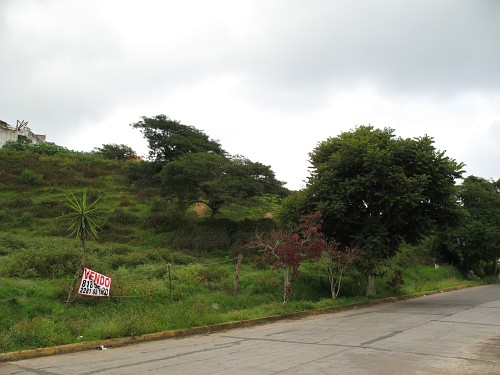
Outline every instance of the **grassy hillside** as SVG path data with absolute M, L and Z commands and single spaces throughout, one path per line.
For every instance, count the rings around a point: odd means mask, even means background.
M 0 352 L 145 333 L 248 318 L 325 306 L 363 299 L 364 283 L 363 276 L 354 271 L 343 282 L 342 298 L 334 302 L 330 298 L 327 278 L 319 264 L 306 264 L 294 286 L 290 304 L 284 308 L 281 303 L 282 275 L 264 262 L 258 261 L 259 254 L 245 254 L 238 295 L 233 295 L 233 282 L 235 270 L 235 255 L 242 250 L 246 239 L 257 225 L 270 225 L 270 219 L 266 219 L 280 204 L 271 197 L 248 201 L 245 205 L 225 207 L 217 220 L 207 220 L 203 207 L 195 206 L 187 213 L 180 212 L 162 198 L 159 188 L 145 183 L 129 183 L 127 176 L 138 167 L 128 162 L 111 161 L 87 154 L 63 153 L 47 156 L 24 152 L 0 151 Z M 80 297 L 71 305 L 64 304 L 72 278 L 80 262 L 82 251 L 80 243 L 69 236 L 66 197 L 72 194 L 79 196 L 85 189 L 91 198 L 101 197 L 97 221 L 101 229 L 98 240 L 89 242 L 87 266 L 112 278 L 111 297 L 104 299 Z M 438 270 L 420 265 L 415 261 L 405 263 L 403 275 L 406 281 L 399 292 L 406 293 L 464 283 L 461 275 L 452 267 L 442 267 Z M 386 288 L 390 272 L 378 281 L 378 290 L 382 296 L 397 292 Z

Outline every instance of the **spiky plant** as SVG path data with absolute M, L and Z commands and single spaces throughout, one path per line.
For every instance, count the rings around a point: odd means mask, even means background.
M 67 302 L 68 303 L 72 302 L 75 298 L 74 290 L 80 274 L 81 269 L 85 266 L 86 258 L 86 245 L 87 239 L 93 238 L 97 238 L 98 226 L 92 218 L 93 214 L 97 211 L 96 204 L 99 201 L 100 197 L 90 203 L 88 200 L 86 191 L 84 191 L 81 199 L 77 199 L 73 193 L 70 197 L 66 196 L 67 200 L 66 204 L 73 210 L 67 215 L 71 220 L 71 224 L 69 228 L 71 232 L 71 236 L 74 236 L 81 241 L 83 249 L 82 262 L 76 273 L 69 291 Z
M 96 204 L 100 198 L 100 196 L 90 204 L 88 200 L 86 191 L 84 191 L 81 200 L 77 199 L 72 193 L 71 197 L 67 197 L 68 201 L 65 203 L 73 210 L 67 216 L 73 220 L 69 228 L 71 232 L 71 236 L 74 236 L 81 241 L 83 249 L 82 265 L 85 265 L 86 253 L 86 241 L 90 238 L 97 238 L 99 227 L 92 218 L 93 213 L 97 211 Z

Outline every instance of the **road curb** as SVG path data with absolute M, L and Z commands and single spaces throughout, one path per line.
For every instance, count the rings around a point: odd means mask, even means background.
M 297 319 L 323 314 L 331 313 L 372 306 L 380 304 L 394 302 L 443 292 L 447 292 L 482 285 L 461 285 L 438 290 L 422 292 L 410 295 L 397 296 L 350 304 L 322 308 L 259 318 L 215 324 L 213 325 L 201 326 L 185 329 L 171 330 L 148 334 L 87 342 L 77 343 L 44 348 L 30 349 L 12 352 L 0 353 L 0 362 L 7 362 L 54 355 L 78 352 L 88 350 L 95 350 L 101 347 L 110 348 L 124 346 L 142 342 L 178 338 L 203 334 L 207 334 L 229 330 L 237 328 L 250 327 L 278 321 L 280 320 Z

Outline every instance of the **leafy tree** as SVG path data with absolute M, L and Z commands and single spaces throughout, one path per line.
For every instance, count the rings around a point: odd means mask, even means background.
M 136 152 L 130 147 L 126 145 L 122 144 L 118 145 L 119 144 L 103 144 L 101 148 L 95 148 L 95 152 L 101 155 L 103 158 L 113 160 L 128 160 L 133 158 L 137 158 Z
M 161 163 L 167 163 L 177 159 L 181 156 L 201 152 L 211 152 L 220 155 L 225 153 L 218 142 L 209 138 L 206 134 L 194 127 L 185 125 L 164 115 L 158 115 L 154 117 L 148 117 L 142 116 L 140 121 L 130 125 L 133 127 L 139 129 L 147 140 L 149 145 L 149 156 L 153 161 Z
M 138 185 L 149 186 L 159 186 L 160 184 L 159 171 L 160 173 L 162 165 L 155 163 L 142 160 L 135 160 L 135 161 L 128 163 L 126 168 L 125 175 L 129 183 L 134 183 Z
M 442 257 L 450 256 L 458 260 L 462 268 L 468 270 L 479 266 L 484 262 L 492 262 L 493 266 L 492 270 L 495 275 L 497 271 L 497 260 L 500 256 L 500 179 L 496 181 L 491 181 L 475 176 L 468 176 L 459 187 L 459 194 L 462 211 L 461 219 L 458 225 L 452 228 L 447 228 L 441 233 L 445 240 L 440 249 Z
M 334 300 L 339 296 L 342 279 L 344 275 L 349 269 L 353 267 L 357 260 L 363 255 L 363 251 L 355 247 L 343 247 L 336 241 L 332 239 L 328 243 L 323 254 L 322 261 L 329 281 L 332 298 Z
M 432 138 L 427 136 L 413 139 L 396 138 L 392 129 L 375 129 L 371 126 L 361 126 L 350 132 L 345 132 L 334 138 L 330 138 L 318 145 L 310 154 L 312 170 L 306 190 L 310 201 L 324 216 L 324 231 L 326 235 L 339 241 L 343 246 L 356 247 L 365 250 L 366 268 L 368 278 L 367 295 L 375 295 L 374 275 L 380 262 L 396 253 L 401 242 L 415 243 L 436 224 L 451 220 L 456 210 L 456 188 L 454 180 L 461 177 L 461 165 L 435 149 Z
M 287 305 L 292 289 L 292 280 L 298 275 L 300 264 L 306 260 L 316 261 L 320 259 L 323 250 L 328 246 L 321 231 L 321 214 L 318 212 L 301 216 L 299 223 L 292 231 L 276 230 L 270 233 L 262 232 L 256 232 L 248 245 L 249 248 L 257 249 L 263 253 L 273 261 L 273 268 L 282 270 L 284 279 L 283 290 L 283 304 Z
M 293 191 L 288 195 L 281 201 L 281 205 L 279 209 L 276 213 L 274 217 L 279 227 L 282 228 L 290 229 L 297 225 L 299 221 L 300 216 L 307 212 L 313 212 L 313 206 L 310 201 L 307 193 L 304 189 L 299 191 Z
M 275 179 L 274 174 L 270 168 L 259 163 L 255 163 L 241 157 L 231 158 L 219 154 L 208 152 L 201 152 L 197 153 L 186 154 L 164 165 L 160 173 L 163 188 L 167 197 L 176 198 L 185 203 L 204 202 L 211 210 L 212 219 L 225 204 L 265 194 L 284 194 L 286 190 L 281 182 Z
M 99 228 L 92 218 L 92 217 L 96 210 L 95 204 L 98 202 L 99 198 L 91 203 L 88 200 L 86 191 L 84 191 L 81 199 L 76 198 L 74 195 L 71 195 L 66 203 L 72 211 L 67 215 L 71 220 L 71 224 L 69 228 L 72 236 L 74 236 L 81 241 L 83 250 L 81 266 L 77 271 L 74 278 L 68 295 L 67 302 L 68 304 L 74 300 L 75 296 L 74 290 L 81 270 L 85 265 L 86 259 L 86 243 L 89 238 L 97 238 L 97 232 Z

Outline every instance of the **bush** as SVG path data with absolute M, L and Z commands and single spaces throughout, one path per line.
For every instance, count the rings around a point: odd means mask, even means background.
M 198 260 L 196 258 L 187 254 L 183 252 L 177 252 L 173 251 L 175 252 L 170 252 L 165 255 L 164 258 L 166 262 L 178 265 L 185 265 L 193 263 L 194 263 Z
M 228 290 L 230 286 L 229 282 L 229 273 L 227 267 L 213 266 L 208 265 L 198 271 L 198 277 L 206 286 L 210 291 L 223 290 Z
M 37 186 L 42 184 L 43 179 L 43 175 L 39 173 L 36 173 L 31 170 L 27 169 L 25 169 L 21 175 L 21 181 L 25 184 L 33 186 Z
M 59 146 L 54 143 L 46 142 L 48 143 L 42 143 L 34 144 L 29 147 L 33 153 L 45 155 L 49 156 L 54 155 L 60 153 L 66 153 L 71 152 L 63 146 Z
M 111 261 L 111 265 L 113 269 L 117 269 L 121 267 L 134 267 L 148 263 L 150 260 L 147 254 L 139 252 L 133 252 L 126 254 L 118 254 L 114 255 Z
M 27 151 L 29 148 L 29 144 L 24 142 L 20 142 L 8 141 L 5 145 L 4 143 L 3 149 L 11 151 Z
M 34 222 L 34 218 L 33 214 L 29 211 L 25 211 L 18 215 L 14 216 L 11 221 L 12 225 L 15 227 L 23 227 L 30 228 Z
M 175 296 L 184 296 L 202 292 L 207 290 L 199 275 L 199 273 L 203 266 L 198 264 L 192 264 L 192 265 L 172 267 L 172 271 L 171 271 L 173 282 L 172 282 L 175 292 Z
M 175 231 L 170 244 L 179 249 L 189 250 L 199 253 L 226 254 L 230 252 L 237 252 L 245 249 L 245 245 L 250 237 L 254 232 L 256 228 L 264 228 L 264 231 L 272 226 L 272 220 L 268 219 L 254 220 L 245 220 L 238 222 L 227 219 L 205 219 L 195 223 L 190 226 L 185 226 Z
M 395 269 L 386 284 L 388 289 L 396 293 L 399 293 L 403 284 L 404 284 L 403 274 L 401 270 L 399 269 Z
M 7 208 L 18 209 L 27 208 L 33 206 L 33 202 L 29 195 L 25 194 L 26 193 L 21 193 L 7 200 L 3 203 L 3 206 Z
M 133 183 L 139 185 L 149 186 L 154 185 L 158 186 L 160 184 L 160 180 L 157 173 L 161 170 L 161 166 L 154 163 L 142 161 L 133 161 L 128 163 L 127 168 L 125 174 L 127 178 L 129 183 Z
M 110 228 L 106 230 L 99 233 L 99 242 L 112 242 L 121 244 L 125 244 L 129 242 L 134 238 L 134 234 L 133 230 L 126 228 L 119 228 L 115 226 L 110 226 Z
M 125 198 L 121 200 L 119 204 L 120 207 L 129 207 L 134 205 L 129 199 Z
M 13 236 L 7 235 L 2 235 L 0 238 L 0 251 L 2 251 L 2 249 L 8 250 L 8 254 L 12 251 L 20 250 L 25 248 L 28 246 L 26 242 L 25 241 Z
M 14 142 L 10 141 L 5 144 L 3 148 L 10 151 L 17 151 L 15 152 L 24 151 L 31 151 L 32 153 L 49 156 L 54 155 L 60 153 L 67 153 L 72 152 L 64 147 L 62 147 L 50 142 L 44 143 L 32 144 L 20 141 Z
M 152 203 L 150 210 L 150 213 L 143 223 L 143 228 L 151 229 L 157 233 L 173 231 L 183 228 L 190 228 L 195 219 L 195 215 L 186 212 L 173 203 L 160 199 L 155 199 Z
M 102 157 L 106 159 L 113 160 L 121 160 L 123 161 L 134 158 L 138 158 L 136 152 L 130 147 L 126 145 L 122 144 L 118 145 L 119 144 L 103 144 L 101 148 L 94 148 L 96 153 Z
M 7 257 L 0 262 L 0 273 L 5 276 L 28 278 L 51 278 L 65 276 L 73 273 L 79 265 L 81 255 L 79 251 L 73 251 L 61 246 L 61 242 L 53 242 L 49 240 L 27 245 L 27 247 L 20 248 L 13 252 Z
M 62 203 L 55 201 L 48 200 L 44 200 L 34 207 L 34 216 L 38 218 L 54 218 L 59 217 L 65 214 L 68 210 L 68 206 Z
M 111 217 L 111 221 L 117 223 L 124 225 L 132 225 L 136 224 L 139 220 L 139 219 L 136 215 L 129 213 L 124 210 L 120 208 L 117 208 Z

